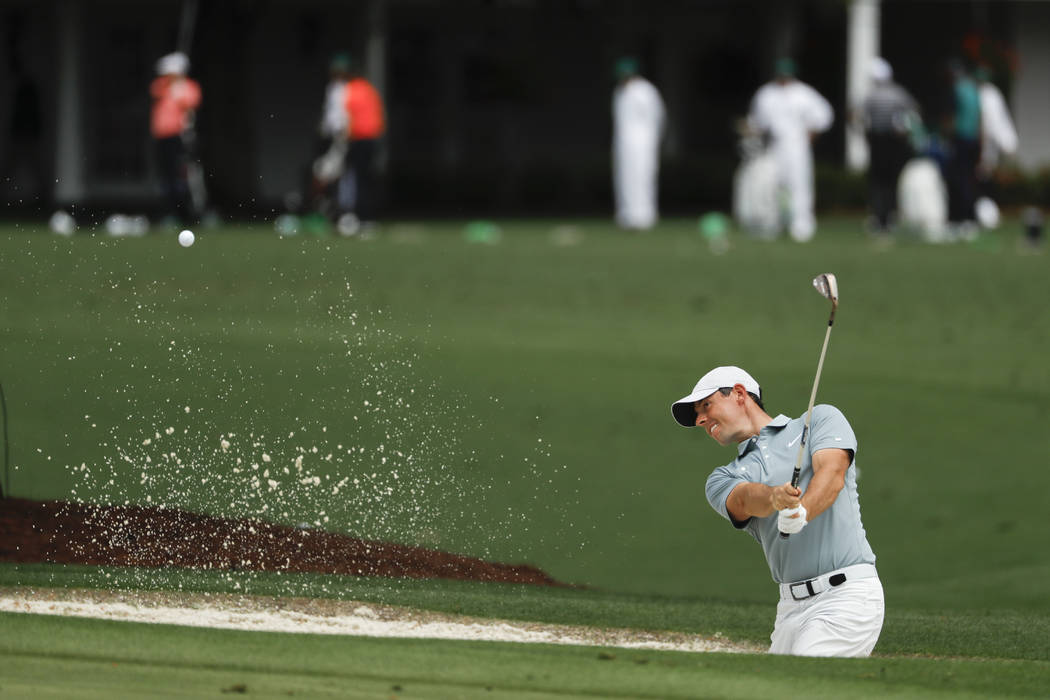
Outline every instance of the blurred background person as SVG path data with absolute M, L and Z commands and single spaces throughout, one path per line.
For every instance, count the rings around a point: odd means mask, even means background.
M 344 103 L 347 122 L 346 134 L 349 142 L 348 167 L 339 180 L 337 202 L 339 213 L 337 228 L 342 235 L 353 235 L 361 227 L 371 227 L 376 221 L 379 194 L 377 160 L 380 141 L 385 132 L 385 109 L 382 97 L 373 85 L 362 75 L 355 62 L 348 57 L 347 74 L 349 78 L 344 87 Z
M 991 70 L 982 64 L 975 73 L 979 96 L 981 119 L 981 148 L 977 169 L 979 182 L 978 195 L 994 200 L 996 195 L 994 190 L 995 178 L 1004 158 L 1012 157 L 1017 151 L 1019 145 L 1017 132 L 1003 94 L 991 79 Z
M 345 53 L 336 53 L 329 63 L 329 80 L 326 87 L 318 128 L 318 140 L 315 157 L 311 168 L 309 193 L 309 209 L 324 216 L 332 216 L 335 212 L 334 196 L 335 184 L 345 172 L 348 147 L 348 119 L 345 95 L 345 88 L 350 79 L 350 56 Z M 352 203 L 348 202 L 342 207 L 347 211 L 352 210 Z
M 194 123 L 196 111 L 203 99 L 199 83 L 188 77 L 189 59 L 184 53 L 176 52 L 159 58 L 156 65 L 157 76 L 151 84 L 150 91 L 152 100 L 151 131 L 155 146 L 158 167 L 166 204 L 164 216 L 168 224 L 186 223 L 191 211 L 199 217 L 203 210 L 203 201 L 193 201 L 203 198 L 203 180 L 195 160 L 195 140 Z
M 948 144 L 948 151 L 945 162 L 945 180 L 948 192 L 948 218 L 955 235 L 968 238 L 976 234 L 975 205 L 977 194 L 977 167 L 981 152 L 981 106 L 977 84 L 961 61 L 956 60 L 949 63 L 950 97 L 950 110 L 944 123 Z
M 902 87 L 894 81 L 891 65 L 880 56 L 872 59 L 869 70 L 872 86 L 863 104 L 860 116 L 869 147 L 869 203 L 873 219 L 872 230 L 877 235 L 888 234 L 897 211 L 897 195 L 898 181 L 905 164 L 913 156 L 912 135 L 919 123 L 919 108 L 913 97 Z
M 651 83 L 640 75 L 638 61 L 632 57 L 623 57 L 615 63 L 614 72 L 617 82 L 612 101 L 613 131 L 613 177 L 616 223 L 624 229 L 645 230 L 652 228 L 658 219 L 658 188 L 660 144 L 665 122 L 665 107 L 659 92 Z
M 793 240 L 804 243 L 815 235 L 816 223 L 814 212 L 814 177 L 811 144 L 816 135 L 827 130 L 833 122 L 834 112 L 829 102 L 812 87 L 796 79 L 796 66 L 791 58 L 781 58 L 776 62 L 774 80 L 761 86 L 752 99 L 748 120 L 749 127 L 765 135 L 776 162 L 779 187 L 787 193 L 790 210 L 789 233 Z

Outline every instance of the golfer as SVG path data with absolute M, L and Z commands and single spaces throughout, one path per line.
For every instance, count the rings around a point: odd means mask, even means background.
M 706 493 L 711 506 L 738 529 L 746 530 L 761 544 L 774 580 L 781 586 L 770 653 L 812 656 L 868 656 L 876 645 L 883 624 L 884 597 L 860 515 L 856 478 L 856 437 L 841 411 L 830 405 L 815 405 L 801 465 L 799 488 L 790 486 L 806 416 L 793 419 L 781 414 L 772 419 L 763 408 L 761 387 L 751 375 L 736 366 L 716 367 L 700 379 L 691 393 L 672 404 L 673 417 L 684 427 L 701 427 L 721 445 L 737 445 L 738 456 L 731 464 L 715 469 L 707 480 Z

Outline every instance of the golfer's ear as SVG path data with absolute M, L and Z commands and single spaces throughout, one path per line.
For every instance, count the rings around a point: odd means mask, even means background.
M 748 393 L 745 387 L 742 384 L 738 383 L 733 386 L 733 391 L 735 396 L 740 399 L 746 398 Z

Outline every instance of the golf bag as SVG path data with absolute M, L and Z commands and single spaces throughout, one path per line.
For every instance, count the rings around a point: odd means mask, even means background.
M 781 207 L 777 169 L 774 158 L 765 147 L 761 136 L 754 134 L 745 134 L 740 140 L 741 163 L 734 174 L 733 183 L 733 216 L 738 225 L 758 237 L 770 239 L 777 237 L 781 222 Z
M 947 222 L 948 210 L 948 202 L 947 189 L 937 162 L 927 157 L 919 157 L 911 160 L 904 166 L 898 181 L 898 212 L 901 225 L 917 234 L 928 242 L 946 242 L 949 238 Z

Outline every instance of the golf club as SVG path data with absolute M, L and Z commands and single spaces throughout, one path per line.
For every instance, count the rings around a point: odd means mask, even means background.
M 832 305 L 825 337 L 818 364 L 815 378 L 809 402 L 806 419 L 800 441 L 796 460 L 791 481 L 792 487 L 797 487 L 800 475 L 802 458 L 807 440 L 813 409 L 832 328 L 838 304 L 838 290 L 836 276 L 831 273 L 824 273 L 814 278 L 813 285 L 821 295 L 830 300 Z M 785 539 L 790 536 L 786 533 L 780 532 L 780 538 Z

